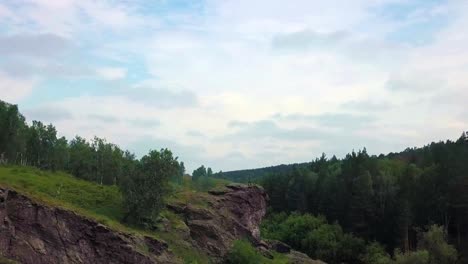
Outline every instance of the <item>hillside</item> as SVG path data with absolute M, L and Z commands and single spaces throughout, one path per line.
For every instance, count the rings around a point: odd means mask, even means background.
M 221 262 L 235 241 L 245 238 L 258 245 L 262 245 L 259 235 L 259 224 L 266 211 L 266 202 L 263 190 L 255 186 L 229 185 L 226 181 L 214 180 L 209 187 L 193 186 L 189 177 L 184 179 L 184 184 L 175 190 L 168 200 L 168 208 L 162 212 L 157 228 L 144 229 L 122 224 L 123 210 L 121 194 L 115 186 L 104 186 L 77 179 L 65 173 L 44 172 L 37 169 L 24 167 L 0 167 L 0 186 L 2 197 L 2 205 L 0 215 L 4 220 L 0 250 L 4 256 L 27 263 L 61 263 L 65 260 L 70 263 L 91 263 L 112 261 L 114 263 L 214 263 Z M 287 255 L 272 252 L 271 259 L 262 257 L 264 263 L 287 263 L 289 258 L 301 258 L 305 261 L 313 262 L 303 255 L 293 252 Z M 202 191 L 207 188 L 211 191 Z M 268 246 L 264 250 L 269 251 Z

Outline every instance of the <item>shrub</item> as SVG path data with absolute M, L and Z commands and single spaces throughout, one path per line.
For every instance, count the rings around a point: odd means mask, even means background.
M 262 255 L 260 255 L 257 251 L 248 241 L 244 240 L 238 240 L 236 241 L 235 241 L 232 248 L 227 257 L 228 263 L 233 264 L 257 264 L 262 262 Z
M 398 250 L 396 251 L 395 252 L 395 264 L 429 264 L 429 253 L 425 250 L 421 250 L 412 252 L 402 253 Z
M 427 232 L 423 233 L 420 238 L 417 246 L 421 249 L 427 250 L 429 253 L 429 264 L 451 264 L 456 263 L 457 259 L 457 252 L 455 248 L 447 243 L 445 234 L 443 228 L 440 226 L 432 225 Z
M 366 248 L 366 250 L 365 254 L 361 257 L 361 261 L 365 264 L 389 264 L 393 263 L 389 255 L 385 250 L 379 243 L 375 242 L 369 244 Z

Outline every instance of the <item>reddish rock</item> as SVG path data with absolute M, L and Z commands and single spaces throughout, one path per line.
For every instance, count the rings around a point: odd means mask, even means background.
M 225 189 L 212 191 L 207 199 L 208 208 L 203 208 L 189 204 L 171 204 L 167 207 L 177 214 L 181 214 L 190 230 L 190 236 L 192 240 L 192 244 L 209 255 L 215 260 L 221 260 L 228 252 L 234 241 L 241 238 L 250 240 L 254 244 L 260 244 L 260 237 L 259 226 L 262 219 L 266 213 L 267 203 L 267 194 L 261 187 L 238 184 L 227 185 Z
M 165 242 L 146 237 L 142 239 L 113 231 L 98 223 L 66 210 L 54 208 L 39 204 L 16 192 L 0 188 L 0 246 L 0 255 L 13 259 L 25 264 L 84 263 L 111 263 L 115 264 L 126 263 L 174 263 L 172 254 L 167 251 L 168 246 Z M 139 252 L 138 245 L 143 245 L 150 252 Z

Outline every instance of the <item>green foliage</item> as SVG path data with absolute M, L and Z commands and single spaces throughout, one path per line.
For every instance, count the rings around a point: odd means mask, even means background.
M 197 181 L 204 178 L 208 177 L 211 178 L 215 176 L 213 173 L 212 169 L 208 167 L 209 168 L 205 168 L 205 167 L 203 164 L 202 166 L 193 171 L 192 176 L 193 181 Z
M 278 253 L 273 253 L 273 259 L 269 259 L 265 257 L 259 252 L 246 240 L 236 240 L 226 258 L 227 259 L 227 263 L 232 264 L 286 264 L 290 262 L 287 257 Z
M 121 232 L 144 235 L 162 239 L 168 243 L 170 249 L 179 257 L 189 263 L 209 263 L 209 259 L 204 253 L 199 251 L 186 241 L 186 237 L 180 231 L 185 228 L 183 220 L 180 216 L 168 211 L 162 211 L 161 216 L 169 220 L 171 229 L 169 231 L 141 229 L 137 226 L 120 223 L 125 214 L 125 208 L 120 190 L 117 186 L 105 186 L 79 179 L 68 174 L 60 172 L 56 172 L 42 171 L 36 168 L 30 167 L 8 166 L 9 167 L 0 166 L 0 185 L 14 189 L 36 200 L 40 201 L 49 205 L 67 209 L 89 218 L 97 221 L 115 230 Z M 201 193 L 194 193 L 190 200 L 192 201 L 200 199 Z M 190 186 L 184 186 L 183 192 L 193 192 Z M 182 197 L 174 197 L 174 199 L 186 199 Z M 173 195 L 180 195 L 179 192 Z M 143 247 L 141 250 L 145 251 Z
M 228 262 L 231 264 L 256 264 L 261 263 L 262 258 L 263 258 L 261 254 L 256 251 L 248 241 L 242 240 L 239 240 L 235 241 L 233 246 L 227 257 Z
M 206 177 L 207 172 L 205 167 L 204 166 L 203 164 L 202 166 L 193 171 L 192 176 L 193 181 L 197 181 L 198 179 L 202 177 Z
M 425 250 L 421 250 L 417 251 L 404 253 L 399 252 L 401 251 L 396 251 L 395 254 L 395 259 L 394 263 L 397 264 L 429 264 L 429 253 Z
M 262 222 L 261 233 L 264 238 L 278 240 L 285 242 L 294 248 L 307 254 L 313 258 L 320 259 L 330 263 L 339 263 L 344 262 L 353 263 L 357 263 L 359 256 L 365 252 L 365 245 L 364 241 L 349 234 L 345 234 L 338 224 L 328 224 L 326 220 L 323 216 L 315 217 L 311 215 L 307 214 L 302 215 L 297 213 L 293 213 L 289 215 L 285 213 L 280 213 L 271 215 Z
M 165 206 L 164 199 L 170 192 L 169 180 L 179 172 L 179 166 L 176 158 L 173 157 L 171 151 L 162 148 L 160 151 L 150 151 L 150 153 L 142 158 L 136 169 L 136 173 L 130 177 L 126 177 L 121 186 L 124 201 L 127 212 L 125 220 L 137 224 L 144 224 L 151 227 L 157 218 L 161 209 Z
M 376 242 L 373 242 L 368 245 L 367 245 L 365 254 L 361 257 L 361 261 L 365 264 L 392 264 L 393 262 L 389 255 L 385 250 L 380 244 Z
M 466 241 L 465 235 L 468 231 L 464 223 L 468 222 L 468 173 L 468 143 L 465 132 L 457 142 L 448 141 L 436 143 L 417 149 L 408 149 L 400 153 L 370 157 L 365 150 L 350 153 L 343 159 L 332 158 L 328 160 L 325 155 L 307 164 L 287 166 L 288 170 L 283 170 L 284 167 L 272 167 L 263 169 L 243 171 L 245 174 L 254 175 L 258 173 L 265 176 L 260 182 L 270 197 L 270 205 L 274 212 L 297 212 L 323 215 L 332 222 L 339 222 L 344 230 L 366 240 L 375 240 L 384 245 L 390 252 L 399 247 L 406 252 L 416 245 L 416 230 L 431 224 L 446 226 L 450 237 L 460 248 Z M 221 177 L 232 174 L 224 173 Z M 268 170 L 271 174 L 264 174 Z
M 425 250 L 429 253 L 429 264 L 451 264 L 456 263 L 457 259 L 457 251 L 453 246 L 448 244 L 446 240 L 444 231 L 441 226 L 432 225 L 427 232 L 423 233 L 420 239 L 418 244 L 418 248 Z

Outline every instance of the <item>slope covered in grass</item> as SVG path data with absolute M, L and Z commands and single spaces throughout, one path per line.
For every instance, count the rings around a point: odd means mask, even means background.
M 0 186 L 9 187 L 48 204 L 72 210 L 92 218 L 105 218 L 110 220 L 119 221 L 123 216 L 123 207 L 121 194 L 116 186 L 104 186 L 78 179 L 70 175 L 59 172 L 48 172 L 29 167 L 0 167 Z
M 105 186 L 78 179 L 66 173 L 43 171 L 30 167 L 7 166 L 7 167 L 0 166 L 0 186 L 13 189 L 45 204 L 66 209 L 95 220 L 117 231 L 139 235 L 146 235 L 165 240 L 169 244 L 169 248 L 186 263 L 209 263 L 208 257 L 202 252 L 197 252 L 182 234 L 187 227 L 179 215 L 166 210 L 161 213 L 162 222 L 167 226 L 163 229 L 152 231 L 126 225 L 121 222 L 124 215 L 124 208 L 121 194 L 117 186 Z M 201 185 L 192 182 L 190 177 L 184 177 L 182 184 L 174 185 L 173 194 L 167 199 L 170 201 L 188 203 L 198 206 L 205 206 L 207 194 L 204 190 L 215 188 L 221 188 L 228 182 L 221 180 L 214 180 Z
M 79 179 L 65 173 L 45 171 L 30 167 L 10 166 L 6 167 L 0 166 L 0 186 L 13 189 L 37 201 L 48 205 L 73 211 L 88 218 L 93 219 L 117 231 L 139 235 L 149 236 L 166 241 L 169 245 L 169 249 L 185 263 L 210 263 L 208 256 L 203 252 L 196 250 L 187 237 L 190 231 L 181 216 L 169 210 L 163 210 L 161 214 L 161 221 L 155 230 L 144 230 L 140 228 L 127 225 L 121 222 L 124 216 L 125 210 L 120 190 L 117 186 L 105 186 Z M 193 207 L 197 207 L 211 210 L 209 206 L 212 196 L 206 191 L 223 189 L 230 182 L 222 179 L 207 178 L 193 183 L 190 177 L 184 177 L 180 184 L 173 184 L 173 192 L 167 199 L 167 203 L 189 204 Z M 276 254 L 274 259 L 283 261 L 285 257 Z
M 177 226 L 184 222 L 178 216 L 167 211 L 163 211 L 162 217 L 166 218 L 172 228 L 168 232 L 144 230 L 121 223 L 124 214 L 124 210 L 121 194 L 117 186 L 104 186 L 94 183 L 78 179 L 68 174 L 59 172 L 48 172 L 29 167 L 0 167 L 0 186 L 11 188 L 32 198 L 46 204 L 70 210 L 104 224 L 117 231 L 135 234 L 136 235 L 140 234 L 162 239 L 169 243 L 169 247 L 175 254 L 188 263 L 192 262 L 197 263 L 207 263 L 208 259 L 202 252 L 198 252 L 193 248 L 177 234 Z M 177 192 L 191 192 L 183 187 Z M 173 197 L 170 199 L 177 199 Z

